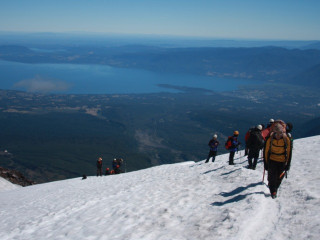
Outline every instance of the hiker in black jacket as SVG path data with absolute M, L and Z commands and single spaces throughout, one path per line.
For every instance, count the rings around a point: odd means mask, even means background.
M 210 158 L 212 157 L 212 162 L 216 161 L 215 160 L 215 158 L 217 154 L 217 149 L 219 145 L 219 141 L 217 140 L 217 136 L 218 135 L 214 134 L 212 139 L 209 141 L 208 145 L 210 148 L 210 150 L 206 161 L 204 162 L 207 163 L 208 163 Z
M 247 142 L 248 152 L 248 164 L 249 164 L 248 168 L 251 169 L 255 170 L 259 156 L 260 150 L 263 148 L 264 144 L 264 140 L 261 133 L 262 127 L 260 124 L 253 129 L 251 131 Z M 252 159 L 254 160 L 252 163 Z

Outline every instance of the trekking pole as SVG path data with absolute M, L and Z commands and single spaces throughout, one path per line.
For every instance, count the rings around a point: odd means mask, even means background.
M 285 171 L 284 171 L 280 174 L 279 178 L 282 179 L 285 174 Z
M 287 171 L 283 171 L 280 175 L 279 178 L 281 179 L 285 176 L 286 179 L 287 177 Z
M 264 183 L 265 171 L 265 166 L 264 169 L 263 174 L 262 183 Z

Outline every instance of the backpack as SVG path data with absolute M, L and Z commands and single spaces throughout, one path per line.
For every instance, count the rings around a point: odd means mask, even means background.
M 264 141 L 260 131 L 258 130 L 252 130 L 251 132 L 250 130 L 250 134 L 247 142 L 247 145 L 249 148 L 260 149 L 264 146 Z
M 231 147 L 232 145 L 232 138 L 233 137 L 229 136 L 227 141 L 225 143 L 225 147 L 228 151 Z
M 253 127 L 251 127 L 247 132 L 245 136 L 245 141 L 247 145 L 248 139 L 249 141 L 250 133 L 256 128 Z
M 291 123 L 286 124 L 284 121 L 280 120 L 276 120 L 270 127 L 263 130 L 262 133 L 263 138 L 265 139 L 271 135 L 273 135 L 275 131 L 280 131 L 286 135 L 287 131 L 290 132 L 292 129 L 293 128 Z
M 270 134 L 277 131 L 281 131 L 282 133 L 286 133 L 287 128 L 287 124 L 283 121 L 281 120 L 277 120 L 271 125 L 270 130 Z

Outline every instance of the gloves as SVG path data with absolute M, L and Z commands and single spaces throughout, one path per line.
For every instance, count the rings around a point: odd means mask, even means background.
M 264 168 L 267 172 L 268 170 L 268 164 L 264 159 Z

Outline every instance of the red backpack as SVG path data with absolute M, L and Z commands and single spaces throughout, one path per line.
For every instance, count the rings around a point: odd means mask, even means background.
M 228 139 L 225 144 L 225 148 L 228 150 L 231 148 L 232 144 L 232 137 L 230 136 L 229 135 Z

